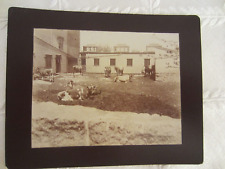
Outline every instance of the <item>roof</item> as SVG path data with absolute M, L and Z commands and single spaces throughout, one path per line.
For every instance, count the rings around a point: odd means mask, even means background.
M 149 51 L 151 52 L 145 51 L 147 52 L 80 52 L 80 54 L 155 54 L 155 52 Z
M 115 45 L 114 48 L 117 47 L 130 47 L 128 45 L 124 44 L 117 44 L 119 45 Z
M 84 47 L 100 47 L 98 45 L 92 44 L 88 44 L 86 45 L 82 46 Z
M 45 44 L 46 46 L 51 48 L 52 49 L 65 55 L 69 58 L 76 58 L 76 57 L 71 55 L 64 51 L 59 49 L 56 47 L 50 44 L 42 39 L 38 37 L 34 36 L 34 40 L 36 40 L 40 42 L 41 43 Z

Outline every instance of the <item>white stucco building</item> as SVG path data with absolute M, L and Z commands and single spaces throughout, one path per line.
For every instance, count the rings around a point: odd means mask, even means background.
M 152 53 L 91 53 L 93 54 L 87 53 L 86 56 L 86 72 L 89 73 L 104 73 L 105 66 L 106 67 L 111 67 L 112 73 L 115 73 L 115 67 L 123 67 L 124 69 L 124 73 L 127 73 L 140 74 L 144 67 L 144 65 L 154 65 L 155 61 L 154 54 Z
M 129 73 L 136 74 L 140 74 L 141 72 L 144 68 L 144 66 L 150 66 L 155 65 L 156 74 L 157 73 L 159 73 L 166 72 L 168 67 L 173 66 L 174 66 L 174 61 L 177 60 L 178 54 L 175 57 L 175 53 L 169 49 L 164 48 L 158 45 L 151 45 L 146 46 L 146 51 L 144 52 L 130 52 L 128 46 L 124 45 L 115 46 L 112 51 L 107 51 L 107 52 L 100 50 L 97 46 L 93 45 L 88 45 L 83 47 L 83 52 L 80 52 L 80 55 L 83 61 L 82 60 L 83 66 L 85 69 L 86 73 L 104 73 L 105 66 L 106 67 L 111 67 L 112 73 L 115 73 L 115 67 L 123 67 L 124 69 L 124 73 L 131 74 Z

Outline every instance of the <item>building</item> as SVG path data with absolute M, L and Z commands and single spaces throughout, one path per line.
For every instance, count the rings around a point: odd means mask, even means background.
M 166 67 L 179 63 L 179 48 L 177 47 L 177 43 L 168 43 L 165 42 L 164 46 L 157 44 L 151 44 L 147 45 L 145 51 L 131 51 L 129 46 L 124 44 L 117 45 L 112 48 L 108 46 L 100 46 L 93 44 L 82 46 L 82 52 L 80 52 L 80 31 L 76 30 L 68 30 L 46 29 L 34 29 L 34 36 L 33 63 L 34 67 L 45 68 L 51 68 L 54 73 L 62 73 L 73 72 L 73 66 L 78 65 L 82 65 L 83 72 L 92 73 L 104 73 L 105 67 L 111 67 L 112 73 L 116 73 L 114 67 L 124 67 L 124 73 L 128 73 L 139 74 L 143 70 L 144 66 L 150 66 L 155 65 L 156 69 L 156 73 L 157 72 L 167 71 Z M 164 47 L 169 44 L 171 44 L 170 48 Z
M 116 73 L 115 71 L 115 67 L 124 67 L 124 74 L 140 74 L 144 67 L 145 66 L 150 66 L 154 65 L 156 73 L 164 73 L 168 72 L 168 67 L 179 67 L 179 50 L 168 49 L 156 44 L 146 45 L 146 51 L 142 52 L 129 52 L 129 46 L 121 45 L 115 46 L 113 51 L 108 50 L 110 52 L 99 50 L 101 48 L 95 45 L 88 45 L 83 47 L 83 51 L 80 54 L 82 61 L 83 70 L 88 73 L 104 73 L 105 67 L 111 67 L 112 73 Z
M 80 40 L 80 32 L 76 30 L 67 30 L 47 29 L 34 29 L 34 34 L 33 39 L 34 43 L 33 50 L 33 65 L 34 67 L 45 68 L 52 68 L 54 73 L 61 73 L 72 72 L 73 70 L 73 65 L 79 64 Z
M 104 73 L 105 67 L 111 67 L 112 73 L 115 73 L 115 67 L 123 67 L 124 69 L 124 73 L 140 74 L 143 69 L 145 65 L 150 66 L 155 64 L 155 53 L 153 52 L 129 52 L 129 47 L 125 45 L 123 46 L 119 45 L 114 47 L 114 51 L 112 52 L 98 52 L 97 48 L 97 46 L 95 51 L 92 46 L 83 46 L 84 51 L 80 52 L 82 60 L 86 59 L 85 60 L 86 65 L 82 65 L 85 66 L 85 71 L 88 73 Z M 93 49 L 93 50 L 88 49 L 89 47 Z
M 129 52 L 129 46 L 123 44 L 119 44 L 121 45 L 114 46 L 114 52 L 118 53 L 123 52 Z
M 162 45 L 155 44 L 151 44 L 146 46 L 146 51 L 151 52 L 149 51 L 154 51 L 155 53 L 155 57 L 157 58 L 156 65 L 156 71 L 157 73 L 166 72 L 168 71 L 167 67 L 179 67 L 180 63 L 179 50 L 179 48 L 176 43 L 170 43 L 172 44 L 171 46 L 169 42 L 168 45 L 160 46 Z M 169 46 L 170 48 L 167 47 Z
M 150 44 L 146 46 L 146 51 L 150 52 L 153 51 L 155 52 L 157 58 L 173 57 L 177 56 L 178 54 L 178 52 L 174 49 L 167 48 L 157 44 Z

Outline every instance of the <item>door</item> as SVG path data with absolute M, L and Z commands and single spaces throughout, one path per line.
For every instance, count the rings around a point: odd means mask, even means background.
M 56 73 L 62 72 L 61 71 L 61 55 L 56 55 Z

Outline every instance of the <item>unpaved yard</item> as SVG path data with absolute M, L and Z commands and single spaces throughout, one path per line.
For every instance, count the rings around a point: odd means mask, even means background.
M 161 75 L 156 78 L 160 80 L 154 81 L 147 77 L 139 76 L 134 76 L 131 82 L 126 83 L 118 82 L 117 83 L 113 81 L 114 75 L 109 78 L 105 78 L 103 74 L 91 74 L 77 75 L 74 77 L 70 74 L 61 75 L 55 78 L 55 83 L 45 82 L 39 80 L 33 81 L 33 100 L 35 101 L 44 102 L 49 101 L 54 102 L 58 104 L 69 105 L 82 105 L 88 107 L 94 107 L 98 109 L 110 111 L 114 111 L 133 112 L 140 113 L 157 114 L 169 116 L 175 118 L 180 118 L 181 113 L 180 102 L 180 85 L 176 77 L 180 75 L 176 72 L 177 73 Z M 57 93 L 66 89 L 66 85 L 70 80 L 74 81 L 76 85 L 84 86 L 91 85 L 91 84 L 96 86 L 102 91 L 100 95 L 98 95 L 91 99 L 87 99 L 83 101 L 77 100 L 68 103 L 59 101 L 57 98 Z
M 62 74 L 56 77 L 54 83 L 37 80 L 33 81 L 32 124 L 32 147 L 51 147 L 72 146 L 105 145 L 140 145 L 181 144 L 181 126 L 180 87 L 178 70 L 169 74 L 162 74 L 157 77 L 158 81 L 153 81 L 147 77 L 139 76 L 134 76 L 132 82 L 124 83 L 116 83 L 113 81 L 114 75 L 110 78 L 106 78 L 101 74 L 88 74 L 72 76 L 72 74 Z M 98 86 L 102 92 L 98 95 L 91 99 L 82 100 L 75 100 L 69 103 L 62 102 L 57 99 L 57 93 L 64 90 L 66 85 L 71 79 L 78 85 L 86 86 L 92 84 Z

